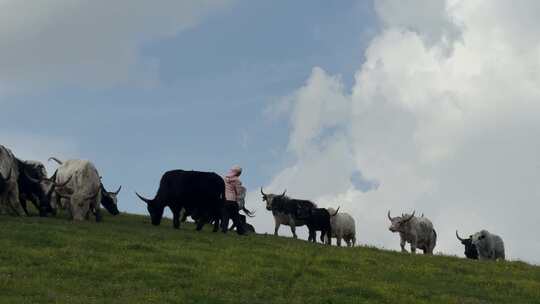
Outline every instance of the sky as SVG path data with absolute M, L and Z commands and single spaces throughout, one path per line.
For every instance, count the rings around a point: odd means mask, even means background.
M 435 252 L 463 256 L 463 249 L 454 236 L 456 228 L 465 236 L 484 228 L 504 238 L 508 258 L 540 264 L 540 242 L 536 234 L 540 204 L 540 160 L 540 20 L 536 16 L 540 2 L 529 0 L 512 3 L 501 0 L 411 0 L 405 5 L 389 0 L 361 1 L 216 1 L 204 0 L 120 1 L 45 0 L 32 4 L 15 0 L 1 0 L 0 13 L 0 142 L 21 158 L 43 161 L 51 174 L 56 164 L 47 162 L 48 157 L 91 160 L 97 167 L 107 188 L 123 187 L 118 203 L 121 211 L 146 214 L 145 205 L 136 199 L 134 191 L 150 197 L 155 194 L 162 173 L 172 169 L 211 171 L 223 174 L 235 163 L 244 167 L 243 182 L 248 188 L 247 206 L 258 213 L 252 221 L 258 232 L 273 233 L 273 219 L 261 200 L 259 189 L 281 193 L 285 188 L 291 197 L 314 200 L 321 207 L 339 207 L 355 217 L 358 243 L 398 251 L 399 236 L 388 231 L 387 210 L 396 215 L 415 210 L 431 219 L 439 236 Z M 280 235 L 291 236 L 288 227 L 280 227 Z M 305 239 L 308 229 L 302 226 L 300 236 Z

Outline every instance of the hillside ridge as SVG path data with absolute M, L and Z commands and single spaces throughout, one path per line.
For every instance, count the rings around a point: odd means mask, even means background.
M 261 235 L 238 236 L 234 233 L 212 233 L 209 228 L 197 233 L 191 223 L 183 224 L 180 230 L 172 230 L 170 221 L 166 220 L 158 227 L 152 226 L 147 216 L 122 214 L 116 217 L 106 216 L 102 223 L 89 222 L 73 223 L 60 216 L 56 218 L 20 218 L 0 216 L 0 303 L 398 303 L 540 303 L 540 268 L 521 262 L 482 262 L 447 256 L 415 256 L 368 247 L 342 248 L 324 246 L 290 238 Z

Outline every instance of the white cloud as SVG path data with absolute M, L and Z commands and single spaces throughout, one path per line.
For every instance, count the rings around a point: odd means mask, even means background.
M 419 34 L 420 37 L 424 39 L 427 44 L 432 45 L 438 43 L 450 44 L 459 37 L 460 31 L 460 24 L 454 22 L 449 12 L 453 9 L 453 5 L 444 0 L 418 0 L 406 3 L 389 0 L 377 0 L 374 6 L 379 18 L 387 28 L 401 28 L 413 31 Z
M 540 152 L 540 20 L 533 15 L 540 5 L 537 1 L 522 1 L 517 5 L 503 1 L 453 1 L 409 1 L 406 10 L 397 9 L 391 1 L 377 1 L 376 9 L 385 26 L 365 52 L 366 60 L 356 74 L 356 80 L 350 94 L 346 92 L 339 78 L 327 75 L 323 70 L 316 68 L 304 87 L 299 90 L 292 102 L 290 145 L 297 161 L 275 176 L 268 188 L 277 191 L 287 186 L 294 196 L 314 199 L 322 206 L 342 205 L 342 210 L 352 213 L 357 221 L 358 238 L 361 242 L 394 249 L 399 249 L 398 236 L 388 231 L 387 209 L 399 213 L 415 209 L 432 219 L 440 236 L 436 251 L 463 256 L 463 250 L 454 237 L 455 228 L 466 234 L 485 228 L 502 236 L 506 242 L 508 257 L 540 263 L 540 244 L 536 236 L 536 218 L 540 211 L 540 174 L 538 156 Z M 367 179 L 378 181 L 379 187 L 363 194 L 350 182 L 351 174 L 360 170 Z M 424 13 L 427 6 L 432 14 Z
M 347 100 L 343 95 L 343 87 L 339 77 L 332 77 L 328 75 L 320 68 L 316 66 L 313 71 L 305 86 L 298 90 L 295 95 L 295 105 L 291 118 L 293 127 L 289 144 L 289 148 L 297 154 L 301 155 L 310 149 L 314 143 L 316 138 L 321 135 L 322 130 L 338 127 L 347 121 Z
M 70 85 L 85 87 L 105 87 L 128 83 L 137 83 L 143 85 L 153 85 L 156 80 L 156 70 L 160 63 L 141 55 L 141 47 L 143 43 L 173 35 L 195 25 L 205 16 L 230 4 L 230 0 L 192 0 L 182 1 L 164 0 L 156 2 L 137 0 L 103 1 L 63 0 L 47 0 L 35 2 L 12 0 L 1 0 L 0 5 L 0 84 L 0 92 L 30 88 Z

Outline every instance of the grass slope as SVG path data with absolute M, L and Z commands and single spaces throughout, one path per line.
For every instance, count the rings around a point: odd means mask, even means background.
M 147 217 L 126 214 L 115 217 L 106 216 L 103 223 L 71 223 L 62 218 L 22 218 L 0 217 L 0 303 L 540 303 L 540 269 L 520 262 L 479 262 L 444 256 L 413 256 L 366 247 L 348 248 L 332 248 L 291 239 L 262 235 L 242 237 L 233 234 L 211 233 L 208 225 L 205 231 L 197 233 L 192 224 L 184 224 L 179 231 L 172 229 L 170 221 L 164 221 L 160 227 L 151 226 Z

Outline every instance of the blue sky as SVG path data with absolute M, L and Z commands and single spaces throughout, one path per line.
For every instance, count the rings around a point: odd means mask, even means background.
M 371 2 L 348 1 L 330 2 L 325 1 L 301 2 L 280 1 L 274 2 L 240 1 L 207 17 L 197 25 L 166 38 L 147 41 L 139 47 L 139 52 L 147 59 L 157 63 L 157 81 L 151 86 L 127 84 L 102 88 L 57 85 L 53 84 L 35 91 L 27 90 L 6 97 L 10 102 L 3 106 L 1 117 L 4 131 L 13 134 L 22 133 L 45 137 L 53 135 L 68 140 L 76 146 L 76 155 L 70 156 L 86 158 L 95 161 L 110 188 L 122 183 L 126 190 L 123 194 L 122 210 L 141 212 L 125 201 L 133 202 L 132 189 L 152 195 L 161 173 L 168 169 L 178 168 L 224 172 L 234 163 L 245 167 L 244 183 L 251 187 L 264 186 L 291 156 L 287 152 L 289 117 L 276 117 L 266 114 L 267 107 L 291 93 L 305 82 L 314 65 L 319 65 L 342 75 L 344 81 L 351 83 L 355 69 L 361 64 L 363 50 L 377 28 Z M 57 155 L 53 147 L 47 146 L 51 150 L 39 154 Z
M 45 161 L 50 156 L 93 160 L 109 188 L 124 185 L 120 198 L 120 210 L 145 213 L 144 205 L 132 194 L 136 190 L 149 197 L 155 194 L 161 173 L 176 168 L 223 172 L 236 163 L 246 168 L 242 179 L 249 189 L 247 204 L 258 213 L 253 222 L 259 232 L 273 232 L 273 218 L 262 208 L 258 187 L 280 193 L 285 187 L 291 196 L 315 200 L 322 207 L 338 207 L 355 217 L 360 243 L 399 250 L 398 236 L 388 232 L 387 210 L 395 214 L 414 210 L 431 218 L 440 237 L 435 251 L 462 256 L 462 250 L 454 235 L 456 229 L 467 235 L 485 228 L 504 237 L 508 257 L 540 263 L 540 244 L 535 236 L 540 197 L 538 158 L 540 151 L 540 84 L 538 52 L 540 48 L 540 1 L 522 0 L 519 7 L 505 0 L 409 0 L 406 6 L 399 1 L 316 1 L 164 0 L 151 2 L 134 0 L 46 0 L 31 3 L 18 0 L 0 1 L 0 143 L 9 147 L 21 158 Z M 286 227 L 279 230 L 281 235 L 290 235 Z M 48 163 L 51 173 L 56 165 Z

